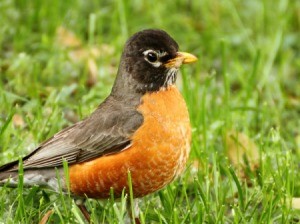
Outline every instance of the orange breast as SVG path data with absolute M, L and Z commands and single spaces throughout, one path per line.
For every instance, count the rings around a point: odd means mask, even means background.
M 141 104 L 138 109 L 144 115 L 144 122 L 132 137 L 132 145 L 127 149 L 121 152 L 103 157 L 87 162 L 70 166 L 69 172 L 70 174 L 71 192 L 77 195 L 85 195 L 96 198 L 105 198 L 109 196 L 110 188 L 114 188 L 114 193 L 116 197 L 120 195 L 123 189 L 127 187 L 127 183 L 128 169 L 131 173 L 134 195 L 136 197 L 140 197 L 158 190 L 170 182 L 182 172 L 186 163 L 190 149 L 191 132 L 188 111 L 183 98 L 175 86 L 171 86 L 166 90 L 147 94 L 143 96 Z

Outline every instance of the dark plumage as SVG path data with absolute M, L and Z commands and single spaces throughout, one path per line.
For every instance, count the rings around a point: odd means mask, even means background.
M 165 32 L 161 30 L 144 30 L 133 35 L 126 43 L 120 62 L 118 73 L 110 95 L 105 100 L 89 117 L 59 132 L 36 148 L 33 152 L 23 158 L 24 180 L 24 186 L 38 185 L 51 188 L 56 191 L 60 191 L 57 179 L 57 169 L 61 176 L 62 190 L 68 189 L 67 182 L 62 168 L 64 159 L 69 163 L 69 188 L 72 195 L 78 197 L 107 198 L 113 188 L 115 197 L 121 196 L 123 190 L 128 188 L 128 171 L 131 172 L 133 192 L 135 197 L 140 197 L 158 190 L 168 184 L 182 172 L 187 161 L 190 149 L 191 131 L 189 117 L 185 102 L 180 93 L 174 85 L 179 67 L 183 64 L 196 61 L 196 57 L 190 54 L 178 51 L 178 44 Z M 0 167 L 0 185 L 5 183 L 9 180 L 8 186 L 17 186 L 18 161 L 14 161 Z M 89 221 L 89 216 L 81 203 L 79 207 Z
M 23 158 L 23 166 L 25 173 L 29 170 L 34 170 L 38 168 L 46 169 L 56 167 L 61 167 L 63 159 L 67 160 L 69 164 L 79 163 L 108 154 L 119 152 L 130 145 L 130 136 L 143 124 L 143 117 L 136 109 L 140 103 L 142 95 L 146 92 L 156 91 L 163 87 L 167 87 L 165 83 L 169 69 L 163 64 L 177 56 L 178 45 L 165 31 L 149 29 L 139 32 L 134 35 L 127 41 L 121 58 L 117 76 L 111 93 L 106 99 L 89 117 L 61 131 L 43 143 L 31 153 Z M 150 50 L 167 53 L 160 59 L 162 63 L 160 67 L 155 67 L 150 63 L 144 59 L 143 51 Z M 18 160 L 1 166 L 0 169 L 0 181 L 7 178 L 11 175 L 17 174 L 18 164 Z M 177 69 L 172 83 L 175 83 Z
M 145 30 L 137 33 L 128 40 L 125 46 L 121 59 L 118 75 L 115 82 L 112 92 L 112 94 L 119 94 L 124 95 L 124 93 L 128 94 L 129 91 L 134 93 L 134 94 L 138 93 L 142 94 L 148 91 L 156 91 L 163 86 L 166 78 L 167 70 L 168 70 L 165 66 L 155 67 L 151 65 L 151 64 L 144 60 L 143 52 L 150 49 L 162 52 L 168 52 L 160 61 L 165 62 L 175 57 L 178 50 L 178 45 L 165 31 L 159 30 Z

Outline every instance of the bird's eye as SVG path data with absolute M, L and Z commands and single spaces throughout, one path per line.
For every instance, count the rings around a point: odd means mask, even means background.
M 147 60 L 152 63 L 156 62 L 158 59 L 158 55 L 156 53 L 152 52 L 148 52 L 146 56 Z
M 166 52 L 162 52 L 157 50 L 149 49 L 143 52 L 144 58 L 145 60 L 153 66 L 157 68 L 161 66 L 162 64 L 162 62 L 160 61 L 162 57 L 166 55 Z

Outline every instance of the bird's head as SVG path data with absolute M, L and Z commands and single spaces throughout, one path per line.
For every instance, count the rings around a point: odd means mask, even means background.
M 121 59 L 118 75 L 115 85 L 120 85 L 116 82 L 123 82 L 123 86 L 143 93 L 156 91 L 174 84 L 176 80 L 179 67 L 183 64 L 187 63 L 191 63 L 197 60 L 197 58 L 191 54 L 178 51 L 179 47 L 175 40 L 164 31 L 160 30 L 147 29 L 139 32 L 135 34 L 126 42 Z

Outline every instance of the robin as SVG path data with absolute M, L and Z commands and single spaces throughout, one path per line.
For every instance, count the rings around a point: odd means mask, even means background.
M 184 169 L 190 151 L 191 131 L 189 116 L 186 104 L 175 84 L 179 67 L 183 64 L 193 63 L 198 59 L 191 54 L 178 51 L 178 43 L 163 30 L 147 29 L 135 34 L 126 42 L 121 58 L 117 75 L 110 94 L 89 117 L 59 132 L 41 144 L 32 152 L 23 158 L 24 186 L 29 187 L 35 185 L 50 188 L 55 191 L 60 192 L 58 181 L 57 169 L 61 176 L 62 190 L 66 191 L 68 187 L 63 168 L 63 161 L 67 161 L 69 169 L 69 187 L 71 194 L 75 197 L 86 197 L 99 199 L 108 198 L 112 187 L 115 197 L 121 196 L 123 190 L 128 188 L 128 171 L 130 171 L 134 197 L 141 197 L 154 192 L 164 187 L 177 177 Z M 14 161 L 0 167 L 0 184 L 7 184 L 12 187 L 17 186 L 18 176 L 18 161 Z

